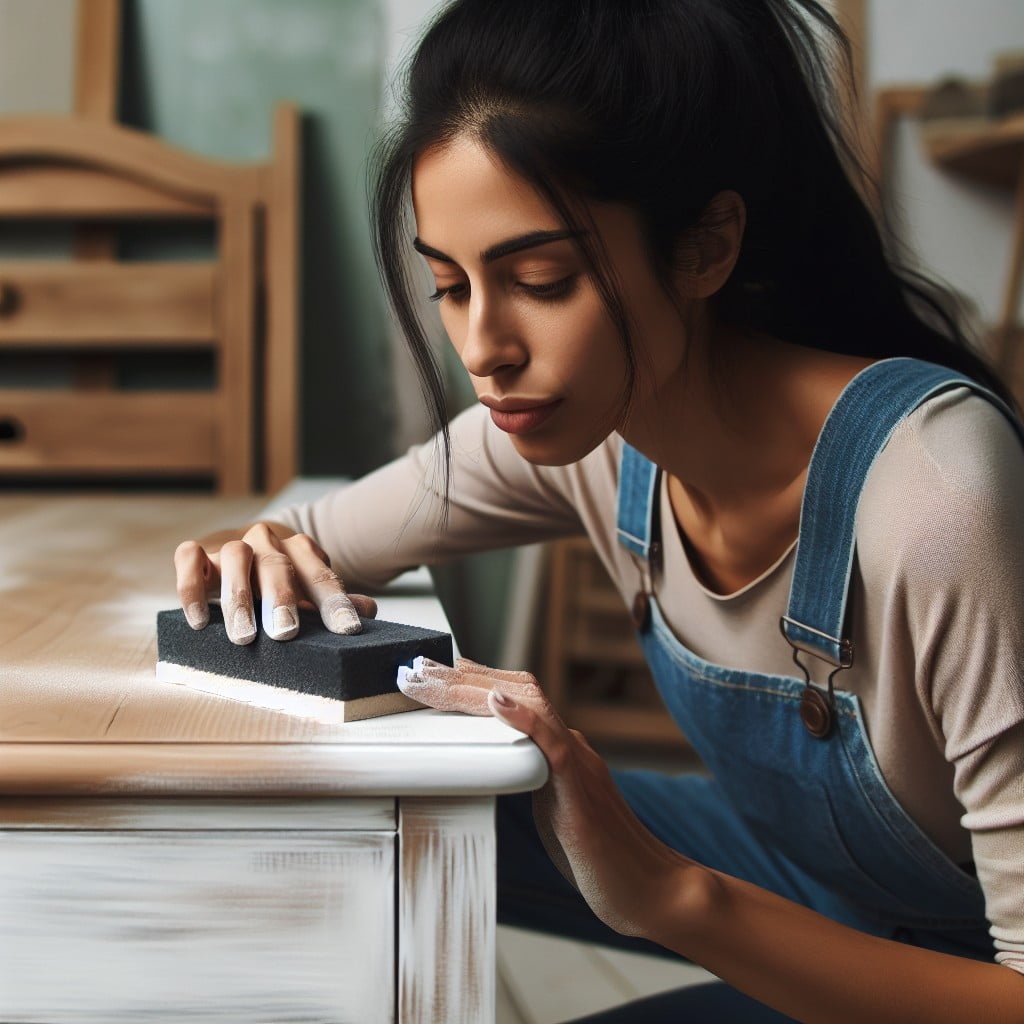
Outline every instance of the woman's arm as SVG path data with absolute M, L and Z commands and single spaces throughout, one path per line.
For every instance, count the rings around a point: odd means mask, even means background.
M 463 411 L 449 423 L 452 455 L 451 502 L 447 530 L 440 527 L 444 478 L 439 458 L 440 443 L 436 437 L 409 448 L 406 453 L 349 484 L 334 489 L 312 501 L 276 510 L 276 519 L 300 533 L 313 536 L 352 587 L 374 592 L 404 570 L 421 565 L 433 565 L 472 553 L 579 534 L 583 529 L 574 500 L 563 492 L 568 480 L 581 472 L 577 467 L 536 467 L 517 453 L 509 437 L 492 424 L 486 407 L 476 404 Z
M 640 822 L 619 791 L 606 764 L 578 730 L 567 728 L 532 674 L 491 668 L 460 658 L 453 668 L 424 659 L 421 667 L 398 682 L 404 693 L 432 707 L 478 715 L 493 714 L 530 737 L 545 754 L 550 771 L 547 783 L 534 794 L 533 810 L 538 830 L 553 861 L 601 920 L 622 934 L 645 937 L 696 962 L 751 997 L 807 1024 L 917 1024 L 1024 1024 L 1024 977 L 1013 968 L 930 951 L 861 933 L 759 887 L 699 864 L 665 845 Z M 503 693 L 513 703 L 503 708 L 491 691 Z
M 936 952 L 862 933 L 748 882 L 690 862 L 676 868 L 662 919 L 649 927 L 646 937 L 691 959 L 744 993 L 806 1024 L 966 1024 L 1021 1024 L 1024 1020 L 1024 975 L 1004 966 Z

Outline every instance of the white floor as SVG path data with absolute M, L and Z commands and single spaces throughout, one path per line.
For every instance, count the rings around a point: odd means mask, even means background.
M 681 960 L 677 964 L 660 957 L 616 950 L 502 925 L 497 926 L 497 1024 L 558 1024 L 665 990 L 716 979 L 700 967 Z

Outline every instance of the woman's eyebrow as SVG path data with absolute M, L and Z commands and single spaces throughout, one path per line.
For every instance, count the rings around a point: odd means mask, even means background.
M 553 230 L 549 231 L 539 230 L 504 240 L 479 253 L 482 264 L 488 264 L 512 253 L 569 238 L 581 237 L 589 232 L 582 230 Z M 443 262 L 456 263 L 452 258 L 415 237 L 412 243 L 414 249 L 422 254 Z

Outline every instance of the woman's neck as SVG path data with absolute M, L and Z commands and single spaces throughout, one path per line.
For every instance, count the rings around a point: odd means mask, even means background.
M 703 346 L 695 346 L 688 363 L 675 378 L 662 382 L 622 431 L 624 439 L 645 454 L 674 479 L 676 491 L 684 493 L 695 517 L 708 523 L 756 512 L 780 500 L 788 504 L 795 490 L 802 494 L 802 482 L 816 441 L 830 409 L 852 376 L 875 360 L 812 349 L 763 335 L 755 337 L 717 333 L 713 341 L 722 355 L 721 388 L 714 384 Z

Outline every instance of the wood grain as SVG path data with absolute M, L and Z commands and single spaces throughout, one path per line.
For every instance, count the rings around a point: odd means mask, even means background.
M 187 199 L 129 176 L 103 169 L 71 164 L 53 163 L 48 165 L 14 164 L 5 167 L 0 178 L 0 216 L 13 219 L 28 218 L 39 220 L 81 218 L 130 220 L 141 219 L 209 219 L 214 209 L 214 199 L 201 196 Z
M 171 495 L 0 496 L 0 772 L 0 794 L 156 794 L 307 794 L 396 795 L 400 793 L 511 792 L 544 784 L 547 764 L 534 744 L 492 718 L 447 714 L 430 710 L 405 712 L 377 721 L 330 725 L 157 681 L 156 612 L 178 606 L 172 553 L 180 542 L 254 521 L 266 498 Z M 435 596 L 421 599 L 431 628 L 443 628 L 446 621 Z M 415 618 L 407 597 L 394 603 L 402 622 Z M 494 729 L 507 731 L 514 742 L 492 742 Z M 444 742 L 427 744 L 432 734 Z
M 151 348 L 155 343 L 209 347 L 217 338 L 215 307 L 217 277 L 215 265 L 201 262 L 176 263 L 56 262 L 40 261 L 0 262 L 0 285 L 6 300 L 0 311 L 0 348 L 64 348 L 99 344 L 116 348 Z
M 266 302 L 267 338 L 264 373 L 273 386 L 265 387 L 264 437 L 265 449 L 263 490 L 275 492 L 286 486 L 299 471 L 301 373 L 299 335 L 299 283 L 301 276 L 300 201 L 301 159 L 300 116 L 295 104 L 281 103 L 274 112 L 274 154 L 264 185 L 264 272 Z
M 218 464 L 216 424 L 221 415 L 214 394 L 201 391 L 75 391 L 53 388 L 0 390 L 0 421 L 9 431 L 0 443 L 0 470 L 22 474 L 49 476 L 54 473 L 107 474 L 129 471 L 137 473 L 210 473 Z

